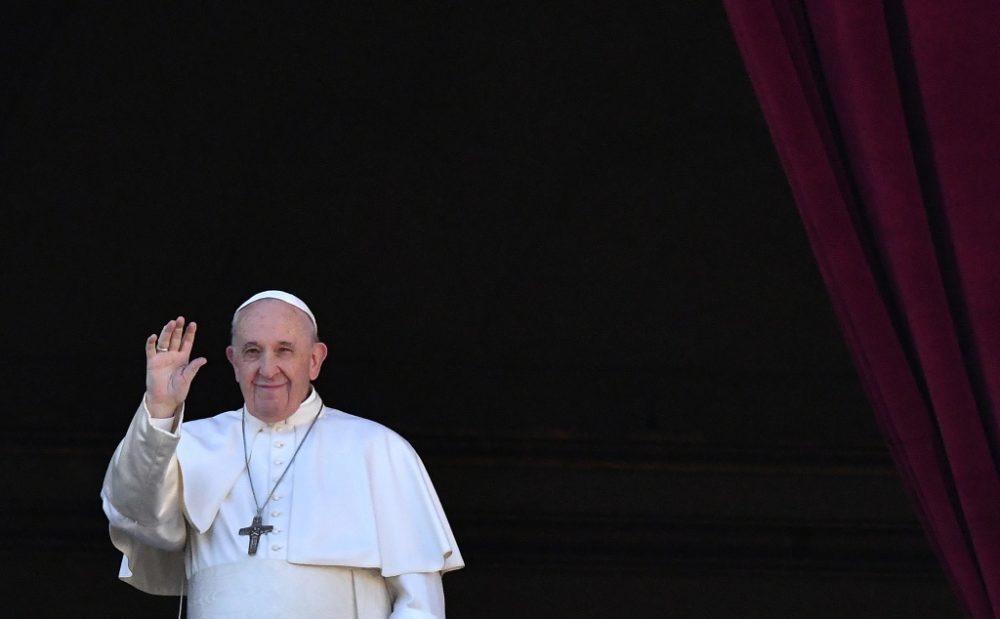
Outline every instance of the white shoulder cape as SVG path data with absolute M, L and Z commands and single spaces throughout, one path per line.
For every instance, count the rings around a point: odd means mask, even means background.
M 386 577 L 415 572 L 445 572 L 465 566 L 442 506 L 419 456 L 405 439 L 383 425 L 324 406 L 323 411 L 294 462 L 294 504 L 288 528 L 287 558 L 290 563 L 376 568 Z M 191 527 L 202 533 L 210 528 L 222 504 L 244 470 L 240 410 L 182 424 L 177 449 L 185 516 Z M 121 577 L 144 592 L 179 595 L 184 576 L 184 551 L 171 552 L 147 546 L 123 531 L 111 528 L 112 541 L 128 557 Z

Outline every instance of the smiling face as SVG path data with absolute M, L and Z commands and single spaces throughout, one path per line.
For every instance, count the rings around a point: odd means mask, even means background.
M 236 319 L 231 344 L 226 350 L 227 357 L 232 365 L 249 413 L 267 423 L 273 423 L 285 419 L 294 413 L 310 392 L 311 381 L 317 378 L 327 354 L 326 345 L 315 340 L 312 324 L 304 312 L 284 302 L 274 299 L 264 299 L 253 303 L 242 309 Z

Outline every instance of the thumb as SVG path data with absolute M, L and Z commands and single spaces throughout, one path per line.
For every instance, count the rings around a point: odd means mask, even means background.
M 186 377 L 189 381 L 194 379 L 199 370 L 207 363 L 207 359 L 204 357 L 200 357 L 193 360 L 183 368 L 182 373 L 187 375 Z

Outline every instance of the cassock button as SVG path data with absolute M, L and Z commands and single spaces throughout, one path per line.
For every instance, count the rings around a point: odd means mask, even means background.
M 272 511 L 271 514 L 272 517 L 277 517 L 281 515 L 281 512 L 279 511 Z
M 276 459 L 274 462 L 275 465 L 280 465 L 284 463 L 284 461 L 280 459 Z
M 278 448 L 282 448 L 284 446 L 284 442 L 278 441 L 274 443 L 274 446 Z
M 275 544 L 271 546 L 271 550 L 274 551 L 279 551 L 282 547 L 281 545 Z
M 276 501 L 281 499 L 282 497 L 282 495 L 278 494 L 276 494 L 272 496 L 272 500 Z

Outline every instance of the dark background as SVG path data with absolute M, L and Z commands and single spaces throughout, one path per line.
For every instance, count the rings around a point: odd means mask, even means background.
M 98 495 L 104 467 L 142 395 L 144 338 L 179 313 L 199 322 L 198 353 L 209 357 L 188 401 L 192 419 L 239 406 L 239 393 L 223 355 L 232 310 L 245 298 L 268 287 L 289 290 L 309 302 L 332 353 L 316 386 L 328 404 L 384 423 L 405 434 L 424 456 L 469 567 L 446 578 L 450 617 L 959 617 L 959 609 L 916 521 L 854 374 L 720 3 L 425 3 L 387 7 L 248 2 L 235 4 L 4 3 L 0 156 L 5 322 L 3 333 L 6 432 L 2 433 L 4 597 L 14 616 L 171 616 L 177 599 L 146 596 L 115 580 L 119 557 L 109 543 Z

